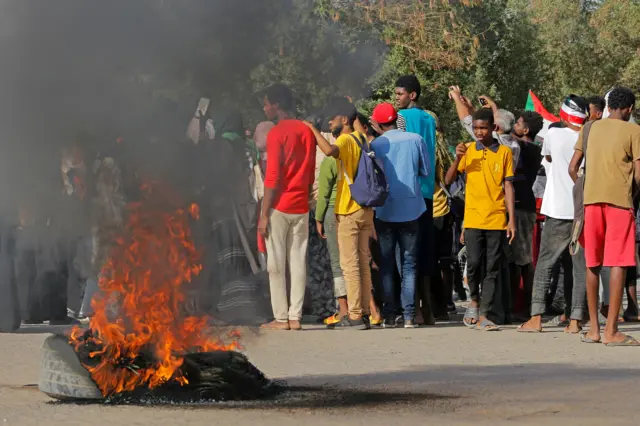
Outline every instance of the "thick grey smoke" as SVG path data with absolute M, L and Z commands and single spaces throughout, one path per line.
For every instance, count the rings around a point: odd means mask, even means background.
M 2 154 L 0 162 L 0 209 L 10 215 L 18 199 L 26 197 L 36 201 L 41 209 L 48 193 L 59 189 L 59 158 L 61 147 L 75 138 L 85 139 L 97 150 L 112 145 L 118 136 L 125 136 L 132 146 L 135 142 L 136 162 L 160 155 L 157 150 L 148 151 L 147 142 L 160 139 L 180 139 L 200 95 L 211 97 L 215 108 L 240 107 L 247 118 L 260 119 L 260 107 L 254 93 L 255 85 L 265 85 L 274 73 L 272 67 L 294 65 L 299 71 L 298 81 L 315 84 L 318 96 L 336 95 L 326 92 L 326 85 L 339 83 L 350 90 L 351 95 L 362 93 L 366 79 L 373 73 L 379 46 L 372 42 L 362 44 L 356 55 L 345 55 L 344 45 L 357 41 L 341 38 L 340 32 L 331 30 L 332 23 L 323 22 L 321 49 L 315 57 L 307 56 L 304 63 L 296 63 L 296 52 L 303 52 L 317 35 L 310 32 L 296 43 L 295 34 L 288 34 L 301 18 L 301 5 L 313 6 L 313 1 L 285 0 L 262 1 L 248 0 L 55 0 L 2 0 L 0 4 L 0 43 L 3 61 L 0 70 L 0 133 Z M 289 63 L 282 64 L 272 60 L 279 47 L 276 43 L 285 44 Z M 319 104 L 313 92 L 301 95 L 304 104 Z M 322 74 L 322 80 L 311 82 L 307 80 Z M 326 72 L 306 72 L 320 68 Z
M 282 78 L 299 93 L 303 109 L 310 110 L 321 105 L 323 99 L 333 95 L 361 95 L 366 92 L 366 80 L 373 74 L 381 52 L 381 44 L 361 33 L 357 38 L 348 38 L 337 23 L 310 15 L 314 2 L 309 0 L 0 0 L 0 164 L 0 235 L 3 239 L 18 223 L 19 210 L 23 209 L 41 223 L 33 228 L 36 234 L 45 228 L 52 232 L 65 233 L 75 226 L 85 233 L 87 228 L 79 226 L 87 212 L 69 205 L 69 200 L 62 197 L 61 152 L 73 142 L 79 142 L 92 154 L 118 152 L 119 158 L 135 169 L 144 169 L 158 179 L 172 181 L 176 170 L 190 170 L 192 165 L 175 156 L 167 146 L 184 142 L 186 128 L 201 95 L 211 98 L 214 111 L 236 108 L 245 116 L 245 128 L 250 128 L 263 118 L 257 90 Z M 48 219 L 65 225 L 49 228 Z M 346 93 L 337 93 L 328 87 L 340 87 Z M 115 144 L 120 137 L 125 143 Z

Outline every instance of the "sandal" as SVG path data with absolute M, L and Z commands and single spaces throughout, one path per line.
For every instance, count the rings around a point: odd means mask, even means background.
M 339 313 L 334 313 L 334 314 L 324 319 L 323 322 L 326 325 L 333 325 L 337 324 L 341 322 L 342 318 Z
M 536 329 L 528 328 L 524 328 L 524 327 L 526 323 L 523 323 L 516 328 L 517 332 L 526 333 L 540 333 L 542 332 L 542 328 Z
M 610 346 L 614 347 L 623 346 L 640 346 L 640 342 L 631 336 L 629 335 L 624 335 L 625 337 L 623 341 L 617 342 L 612 342 L 604 343 L 605 346 Z
M 565 325 L 567 325 L 571 322 L 568 319 L 562 320 L 562 315 L 558 315 L 545 323 L 546 326 L 557 327 Z
M 381 327 L 383 323 L 383 321 L 382 317 L 381 317 L 375 321 L 371 315 L 369 318 L 370 325 L 373 327 Z
M 592 343 L 597 344 L 602 342 L 599 340 L 594 340 L 588 337 L 587 336 L 586 334 L 582 334 L 581 338 L 581 342 L 586 343 Z
M 463 319 L 463 324 L 467 327 L 471 328 L 476 327 L 477 323 L 479 319 L 479 311 L 477 307 L 468 306 L 466 310 Z
M 488 331 L 499 331 L 500 329 L 496 324 L 491 321 L 487 319 L 484 319 L 477 324 L 476 323 L 475 329 L 477 330 L 490 332 Z

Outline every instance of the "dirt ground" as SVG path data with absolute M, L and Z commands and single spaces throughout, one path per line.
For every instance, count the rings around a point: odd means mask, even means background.
M 558 327 L 541 334 L 518 334 L 511 328 L 494 333 L 469 330 L 455 323 L 431 328 L 358 331 L 328 331 L 313 325 L 302 332 L 262 332 L 245 330 L 244 344 L 250 360 L 271 378 L 285 380 L 292 389 L 277 400 L 247 404 L 225 404 L 202 406 L 107 406 L 99 404 L 83 405 L 56 402 L 37 390 L 38 377 L 40 348 L 48 330 L 41 328 L 26 329 L 17 334 L 0 334 L 0 425 L 62 425 L 115 424 L 164 426 L 169 425 L 300 425 L 309 426 L 334 424 L 370 426 L 435 421 L 448 425 L 467 424 L 497 425 L 504 424 L 621 425 L 640 424 L 640 348 L 613 348 L 580 342 L 579 337 L 564 334 Z M 640 339 L 640 325 L 625 325 L 625 331 Z

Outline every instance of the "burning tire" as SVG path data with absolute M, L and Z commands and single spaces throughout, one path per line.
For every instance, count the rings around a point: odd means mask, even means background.
M 39 390 L 55 399 L 82 399 L 97 400 L 104 399 L 98 388 L 91 378 L 90 374 L 81 364 L 73 348 L 69 345 L 68 340 L 65 336 L 50 336 L 45 341 L 42 348 L 42 352 L 39 385 Z

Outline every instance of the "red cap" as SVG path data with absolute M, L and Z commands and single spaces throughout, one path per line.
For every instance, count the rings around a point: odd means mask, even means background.
M 371 119 L 381 124 L 385 124 L 390 123 L 397 120 L 397 113 L 393 105 L 385 102 L 380 104 L 375 107 L 372 114 Z

